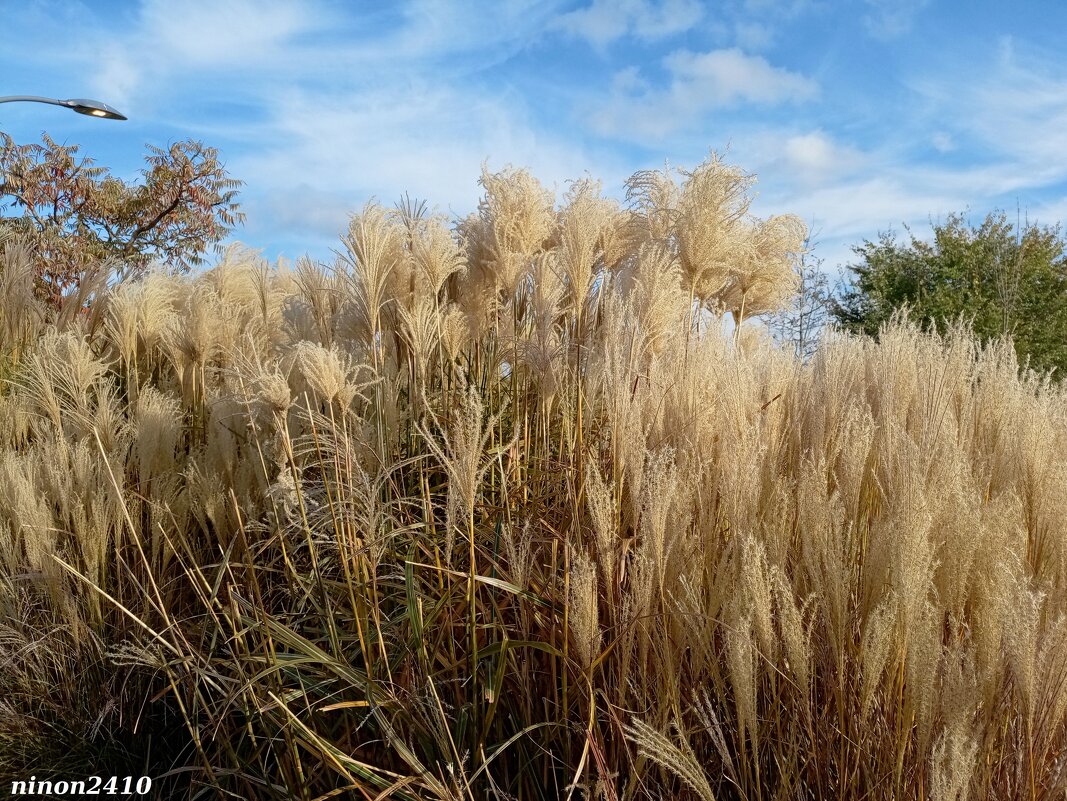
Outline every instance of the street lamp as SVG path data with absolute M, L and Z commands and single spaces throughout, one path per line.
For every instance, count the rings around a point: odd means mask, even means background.
M 61 106 L 69 108 L 78 113 L 98 118 L 118 120 L 127 120 L 127 117 L 108 104 L 96 100 L 79 98 L 62 100 L 33 96 L 5 96 L 0 98 L 0 103 L 25 101 L 26 102 L 37 102 Z

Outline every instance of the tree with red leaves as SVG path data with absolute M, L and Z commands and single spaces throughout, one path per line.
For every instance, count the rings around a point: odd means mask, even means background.
M 87 272 L 110 260 L 114 271 L 124 276 L 138 274 L 156 259 L 171 268 L 184 271 L 204 261 L 203 255 L 244 219 L 235 197 L 241 182 L 229 177 L 219 159 L 217 150 L 191 140 L 175 143 L 165 150 L 150 146 L 141 183 L 125 183 L 88 158 L 78 158 L 78 145 L 59 145 L 45 133 L 40 144 L 17 145 L 9 135 L 0 132 L 0 228 L 13 229 L 27 236 L 37 256 L 39 293 L 54 302 L 78 283 Z

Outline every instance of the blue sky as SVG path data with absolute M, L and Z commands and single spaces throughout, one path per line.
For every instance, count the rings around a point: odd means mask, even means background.
M 828 270 L 849 259 L 849 246 L 907 223 L 920 233 L 952 211 L 969 211 L 976 220 L 997 206 L 1047 224 L 1067 219 L 1067 3 L 915 0 L 578 0 L 534 2 L 342 2 L 338 0 L 95 0 L 0 0 L 0 93 L 97 98 L 116 106 L 131 118 L 123 123 L 100 121 L 34 103 L 0 105 L 0 127 L 22 143 L 48 132 L 126 178 L 137 176 L 147 144 L 159 146 L 192 136 L 220 149 L 230 173 L 246 182 L 241 195 L 248 220 L 232 237 L 275 256 L 329 258 L 349 215 L 372 196 L 390 205 L 406 191 L 447 213 L 464 214 L 476 207 L 480 164 L 524 166 L 562 194 L 569 179 L 591 174 L 617 197 L 627 176 L 641 168 L 696 165 L 714 148 L 758 177 L 757 214 L 793 212 L 813 223 Z

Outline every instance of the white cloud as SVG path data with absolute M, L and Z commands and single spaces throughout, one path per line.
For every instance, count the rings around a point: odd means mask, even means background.
M 87 46 L 82 54 L 97 90 L 125 106 L 150 98 L 154 100 L 188 89 L 189 79 L 211 72 L 213 88 L 224 83 L 234 86 L 233 95 L 246 95 L 249 86 L 238 86 L 239 79 L 247 82 L 247 75 L 281 70 L 294 41 L 302 34 L 327 26 L 331 18 L 311 0 L 294 2 L 242 0 L 184 0 L 179 7 L 169 0 L 143 0 L 132 27 L 122 32 L 87 31 Z
M 1062 131 L 1067 130 L 1067 70 L 1060 59 L 1044 57 L 1032 48 L 1025 57 L 1016 55 L 1014 48 L 1005 45 L 994 63 L 972 67 L 968 81 L 957 81 L 948 76 L 917 81 L 913 88 L 930 108 L 936 109 L 936 117 L 929 120 L 934 146 L 946 153 L 945 145 L 958 151 L 968 150 L 971 160 L 1003 165 L 1004 179 L 1014 186 L 1021 180 L 1032 186 L 1050 185 L 1067 180 L 1067 149 L 1062 144 Z
M 235 173 L 247 176 L 248 190 L 264 197 L 278 198 L 269 209 L 285 227 L 316 237 L 338 235 L 343 229 L 345 217 L 373 196 L 386 205 L 394 203 L 403 191 L 441 207 L 442 212 L 468 213 L 474 209 L 482 191 L 477 183 L 483 160 L 495 171 L 509 164 L 527 168 L 548 187 L 563 192 L 566 180 L 579 178 L 586 170 L 599 177 L 621 171 L 602 156 L 588 153 L 559 134 L 544 132 L 528 121 L 522 107 L 510 105 L 505 99 L 468 93 L 455 88 L 425 85 L 406 89 L 403 103 L 394 102 L 399 88 L 391 86 L 344 95 L 291 92 L 280 99 L 271 124 L 273 145 L 237 159 L 232 166 Z
M 785 168 L 806 183 L 818 183 L 856 170 L 864 161 L 863 155 L 856 149 L 837 142 L 820 130 L 800 135 L 789 136 L 783 144 L 783 159 Z
M 821 230 L 826 261 L 847 258 L 847 246 L 907 221 L 921 231 L 929 215 L 1019 203 L 1044 223 L 1067 218 L 1067 153 L 1058 134 L 1067 128 L 1067 79 L 1061 53 L 1036 54 L 1032 41 L 1004 39 L 969 65 L 951 48 L 939 68 L 916 52 L 913 68 L 925 83 L 909 82 L 907 69 L 896 77 L 917 93 L 877 104 L 878 122 L 864 126 L 869 93 L 846 68 L 818 72 L 825 40 L 787 38 L 787 26 L 801 14 L 830 14 L 827 4 L 796 0 L 729 0 L 713 15 L 697 0 L 586 0 L 583 9 L 559 16 L 563 0 L 490 3 L 474 12 L 461 0 L 408 0 L 399 4 L 347 4 L 329 0 L 196 2 L 171 9 L 155 0 L 125 18 L 80 2 L 18 3 L 9 26 L 0 26 L 0 48 L 32 78 L 35 72 L 71 93 L 98 96 L 129 113 L 134 123 L 111 134 L 137 133 L 125 146 L 135 169 L 143 140 L 194 135 L 222 148 L 230 173 L 247 181 L 242 194 L 250 222 L 245 232 L 263 242 L 335 244 L 348 215 L 372 195 L 390 205 L 403 190 L 457 212 L 471 211 L 480 195 L 477 179 L 482 160 L 526 166 L 550 185 L 589 171 L 612 187 L 641 165 L 632 141 L 654 148 L 649 161 L 691 164 L 732 138 L 731 159 L 761 176 L 757 214 L 796 212 Z M 863 6 L 871 31 L 887 37 L 915 24 L 922 2 Z M 586 44 L 613 49 L 614 81 L 593 96 L 580 67 Z M 531 64 L 563 65 L 576 57 L 575 82 L 547 85 Z M 771 45 L 812 50 L 802 73 L 776 63 Z M 220 114 L 161 119 L 173 109 L 191 109 L 202 99 Z M 687 31 L 710 51 L 670 50 Z M 587 127 L 567 125 L 558 110 L 570 103 Z M 619 141 L 589 143 L 583 138 L 591 130 Z
M 331 56 L 341 56 L 345 63 L 357 62 L 364 65 L 387 66 L 392 70 L 402 70 L 412 62 L 442 61 L 442 57 L 455 57 L 461 65 L 469 59 L 483 65 L 515 53 L 549 27 L 566 0 L 517 0 L 474 4 L 466 0 L 408 0 L 402 3 L 362 4 L 373 8 L 394 9 L 402 16 L 402 24 L 366 24 L 352 31 L 352 41 L 330 51 Z
M 126 50 L 114 45 L 102 49 L 97 62 L 97 69 L 91 81 L 98 95 L 109 98 L 110 102 L 119 106 L 127 106 L 131 98 L 139 89 L 142 84 L 142 70 Z
M 142 6 L 139 35 L 145 37 L 145 48 L 164 51 L 167 58 L 178 60 L 185 67 L 202 68 L 223 65 L 258 64 L 276 57 L 280 49 L 300 33 L 322 24 L 323 11 L 310 3 L 275 0 L 185 0 L 178 6 L 171 0 L 145 0 Z
M 764 57 L 747 55 L 735 48 L 699 53 L 683 50 L 670 53 L 663 62 L 671 77 L 669 85 L 663 90 L 652 89 L 633 68 L 617 73 L 610 98 L 598 108 L 594 108 L 590 122 L 601 135 L 657 141 L 699 119 L 710 110 L 746 104 L 774 105 L 807 101 L 818 94 L 819 86 L 808 77 L 771 65 Z
M 729 105 L 738 101 L 770 104 L 811 99 L 819 89 L 813 81 L 796 73 L 771 66 L 764 57 L 746 55 L 737 48 L 700 53 L 679 50 L 666 58 L 665 64 L 674 76 L 675 81 L 672 89 L 695 101 L 697 93 L 704 94 L 707 98 L 705 102 L 713 106 Z
M 917 236 L 924 237 L 931 233 L 930 220 L 944 219 L 950 213 L 971 210 L 981 216 L 995 208 L 1014 208 L 1016 196 L 1030 219 L 1050 224 L 1063 219 L 1067 201 L 1042 199 L 1032 193 L 1032 178 L 1008 163 L 951 167 L 913 163 L 885 154 L 860 154 L 863 162 L 853 171 L 819 181 L 798 181 L 776 161 L 764 162 L 762 192 L 753 210 L 760 214 L 788 212 L 798 214 L 820 232 L 816 255 L 825 259 L 827 268 L 847 262 L 851 258 L 850 247 L 865 239 L 874 239 L 880 231 L 899 230 L 906 224 Z
M 1067 219 L 1067 197 L 1061 197 L 1056 199 L 1037 202 L 1032 204 L 1028 203 L 1020 209 L 1028 222 L 1041 225 L 1062 225 Z
M 864 23 L 869 33 L 876 38 L 888 40 L 897 38 L 911 31 L 916 16 L 929 4 L 929 0 L 863 0 L 870 11 L 864 16 Z
M 477 10 L 461 0 L 411 0 L 393 5 L 353 4 L 351 8 L 323 0 L 186 0 L 178 8 L 171 0 L 141 0 L 131 28 L 116 31 L 94 30 L 88 38 L 94 40 L 80 55 L 99 88 L 117 87 L 121 101 L 163 105 L 163 96 L 189 92 L 195 86 L 255 106 L 272 99 L 281 88 L 315 82 L 339 90 L 429 74 L 443 83 L 486 68 L 515 54 L 542 33 L 564 0 L 518 0 L 491 4 Z
M 790 137 L 785 144 L 785 155 L 788 164 L 796 169 L 820 172 L 825 172 L 835 167 L 836 157 L 835 148 L 828 138 L 820 132 L 814 132 L 808 134 Z
M 838 268 L 853 259 L 851 248 L 865 239 L 876 239 L 880 232 L 890 230 L 900 231 L 906 223 L 917 235 L 922 236 L 929 230 L 928 219 L 964 208 L 962 198 L 954 192 L 944 192 L 938 187 L 927 186 L 918 176 L 881 173 L 870 177 L 850 178 L 808 190 L 776 192 L 770 197 L 762 197 L 756 211 L 763 214 L 788 212 L 797 214 L 808 223 L 815 237 L 814 257 L 824 259 L 824 267 L 834 280 L 840 273 Z
M 850 237 L 873 236 L 874 232 L 938 215 L 960 210 L 962 198 L 956 193 L 941 191 L 937 188 L 914 184 L 912 176 L 895 177 L 886 175 L 847 181 L 798 195 L 792 200 L 793 212 L 812 216 L 823 222 L 824 232 L 828 237 Z
M 358 207 L 354 197 L 335 186 L 328 190 L 303 182 L 298 183 L 300 172 L 290 165 L 289 169 L 273 178 L 283 180 L 287 177 L 293 179 L 294 183 L 288 186 L 276 185 L 271 187 L 274 191 L 256 198 L 247 209 L 251 229 L 260 228 L 269 236 L 272 228 L 279 228 L 288 232 L 298 231 L 310 239 L 319 238 L 336 241 L 337 237 L 345 230 L 349 213 Z M 277 162 L 277 166 L 284 169 L 284 162 Z
M 598 0 L 593 0 L 589 6 L 560 15 L 555 21 L 554 27 L 584 38 L 598 48 L 602 48 L 620 38 L 629 35 L 645 40 L 656 40 L 682 33 L 694 27 L 703 18 L 704 10 L 698 0 Z
M 943 131 L 935 131 L 931 137 L 931 142 L 936 150 L 941 153 L 948 153 L 955 149 L 955 144 L 951 135 Z

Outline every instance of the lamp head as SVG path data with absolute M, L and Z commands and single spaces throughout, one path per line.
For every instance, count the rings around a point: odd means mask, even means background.
M 120 120 L 127 120 L 127 117 L 109 105 L 100 101 L 89 99 L 70 99 L 62 102 L 63 104 L 81 114 L 107 119 Z

